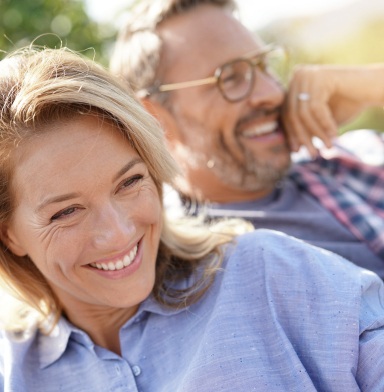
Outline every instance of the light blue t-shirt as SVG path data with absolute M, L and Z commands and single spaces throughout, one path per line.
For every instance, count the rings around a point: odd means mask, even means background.
M 144 301 L 136 315 L 121 328 L 120 335 L 122 357 L 94 344 L 86 333 L 79 330 L 63 318 L 49 337 L 36 332 L 16 337 L 3 333 L 0 339 L 0 389 L 6 392 L 36 391 L 91 392 L 123 391 L 158 392 L 280 391 L 284 392 L 335 391 L 384 391 L 384 289 L 382 281 L 373 273 L 362 269 L 325 250 L 320 250 L 280 233 L 263 229 L 237 238 L 237 246 L 227 246 L 223 268 L 218 273 L 211 288 L 199 302 L 185 309 L 171 310 L 162 307 L 151 298 Z

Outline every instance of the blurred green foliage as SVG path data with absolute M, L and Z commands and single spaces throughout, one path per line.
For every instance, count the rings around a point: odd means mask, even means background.
M 0 0 L 0 60 L 6 53 L 21 47 L 27 46 L 33 42 L 37 45 L 52 47 L 66 46 L 75 51 L 82 51 L 87 56 L 107 65 L 108 48 L 114 38 L 115 30 L 109 25 L 103 25 L 93 22 L 86 13 L 83 1 L 79 0 Z
M 307 55 L 310 62 L 326 63 L 361 64 L 380 62 L 384 63 L 384 40 L 381 38 L 384 37 L 384 17 L 373 20 L 356 30 L 343 40 L 339 40 L 334 42 L 329 43 L 326 50 L 323 50 L 321 54 L 317 54 L 313 51 Z M 384 112 L 383 108 L 374 108 L 368 110 L 352 122 L 342 127 L 342 131 L 346 131 L 351 129 L 364 128 L 369 128 L 384 131 Z
M 377 17 L 373 18 L 350 31 L 348 34 L 335 35 L 330 39 L 318 44 L 309 45 L 302 42 L 299 39 L 301 32 L 305 26 L 312 22 L 310 19 L 302 19 L 292 20 L 283 26 L 274 24 L 258 32 L 266 42 L 275 42 L 280 43 L 286 46 L 290 53 L 290 60 L 291 66 L 298 63 L 315 64 L 363 64 L 379 62 L 384 64 L 384 15 L 377 15 Z M 367 110 L 357 118 L 341 127 L 341 132 L 345 132 L 354 129 L 366 128 L 384 131 L 384 112 L 383 108 L 373 108 Z

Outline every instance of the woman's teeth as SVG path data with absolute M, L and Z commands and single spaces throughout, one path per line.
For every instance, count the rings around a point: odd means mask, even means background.
M 130 265 L 133 261 L 137 253 L 138 247 L 138 243 L 131 251 L 128 256 L 127 254 L 121 259 L 114 262 L 102 263 L 90 263 L 90 267 L 91 266 L 98 269 L 103 270 L 109 271 L 120 270 Z

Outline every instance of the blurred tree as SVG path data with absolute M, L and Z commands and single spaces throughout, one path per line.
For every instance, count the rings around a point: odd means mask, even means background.
M 101 25 L 91 21 L 85 11 L 83 1 L 79 0 L 0 0 L 0 59 L 9 51 L 28 45 L 33 41 L 38 45 L 43 45 L 49 47 L 55 47 L 66 46 L 75 51 L 83 51 L 87 56 L 107 65 L 108 48 L 114 38 L 115 30 L 111 25 L 105 24 Z
M 291 60 L 291 66 L 298 63 L 317 64 L 362 64 L 379 62 L 384 63 L 384 41 L 382 38 L 384 35 L 384 14 L 378 14 L 357 27 L 347 35 L 335 37 L 331 40 L 327 40 L 321 44 L 312 44 L 314 45 L 303 44 L 301 38 L 306 27 L 312 22 L 313 18 L 300 18 L 288 20 L 270 25 L 258 32 L 266 42 L 276 42 L 281 43 L 287 47 L 289 51 Z M 349 130 L 363 128 L 375 129 L 384 132 L 384 110 L 380 107 L 367 110 L 357 118 L 341 127 L 340 131 L 345 132 Z
M 329 45 L 327 49 L 320 54 L 319 62 L 326 63 L 361 64 L 379 62 L 384 63 L 384 41 L 380 38 L 384 36 L 384 16 L 380 15 L 362 26 L 344 40 Z M 342 127 L 341 131 L 346 131 L 351 129 L 364 128 L 369 128 L 384 131 L 384 112 L 382 108 L 376 108 L 374 109 L 369 109 L 356 119 L 350 123 Z M 312 62 L 312 55 L 308 60 Z

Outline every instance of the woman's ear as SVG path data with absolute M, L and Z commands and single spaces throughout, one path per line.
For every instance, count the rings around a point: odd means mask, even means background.
M 24 248 L 21 244 L 17 237 L 13 232 L 11 228 L 6 224 L 1 224 L 0 227 L 0 239 L 7 248 L 13 253 L 17 256 L 18 256 L 22 257 L 27 255 L 27 253 Z

